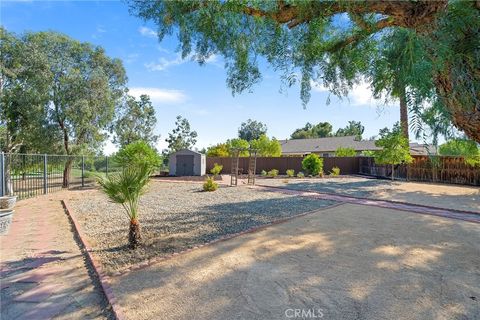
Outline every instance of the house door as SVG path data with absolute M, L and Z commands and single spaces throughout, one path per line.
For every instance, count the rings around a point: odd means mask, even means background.
M 179 176 L 190 176 L 194 175 L 193 167 L 194 165 L 194 156 L 192 155 L 177 155 L 176 158 L 176 175 Z

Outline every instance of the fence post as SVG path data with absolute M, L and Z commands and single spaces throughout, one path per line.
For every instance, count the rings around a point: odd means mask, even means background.
M 85 166 L 84 155 L 82 155 L 81 171 L 81 175 L 82 187 L 86 186 L 84 184 L 84 176 Z
M 48 175 L 48 165 L 47 154 L 44 154 L 43 161 L 43 188 L 44 194 L 47 194 L 48 192 L 48 180 L 47 182 Z
M 2 152 L 1 151 L 0 158 L 0 196 L 5 196 L 5 164 L 4 166 L 5 160 L 5 154 Z
M 105 159 L 105 165 L 106 163 L 105 167 L 105 172 L 107 177 L 108 173 L 108 156 L 106 156 Z

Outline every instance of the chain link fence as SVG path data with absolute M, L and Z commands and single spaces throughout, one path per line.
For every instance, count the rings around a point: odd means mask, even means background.
M 13 153 L 15 154 L 0 153 L 0 196 L 9 195 L 16 195 L 19 200 L 70 188 L 82 187 L 93 185 L 98 177 L 103 177 L 108 174 L 120 170 L 120 166 L 116 163 L 112 157 L 53 155 L 25 154 Z

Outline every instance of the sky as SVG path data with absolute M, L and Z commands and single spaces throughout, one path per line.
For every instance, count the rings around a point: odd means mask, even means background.
M 196 147 L 200 149 L 236 137 L 241 123 L 249 119 L 259 120 L 268 126 L 267 135 L 286 140 L 295 129 L 302 127 L 307 123 L 330 122 L 335 130 L 346 125 L 349 120 L 361 121 L 365 128 L 364 139 L 376 135 L 380 129 L 391 126 L 400 119 L 398 102 L 391 102 L 388 106 L 372 98 L 368 85 L 358 85 L 351 92 L 348 98 L 338 99 L 333 96 L 327 106 L 328 93 L 319 86 L 313 89 L 311 99 L 306 108 L 302 106 L 299 87 L 295 86 L 281 92 L 280 75 L 266 65 L 261 65 L 263 80 L 248 92 L 233 96 L 226 84 L 226 73 L 221 56 L 212 56 L 203 67 L 190 59 L 182 60 L 177 50 L 179 41 L 174 37 L 169 37 L 160 42 L 156 36 L 155 25 L 129 14 L 127 3 L 120 1 L 1 1 L 0 2 L 0 24 L 9 31 L 19 34 L 28 31 L 54 31 L 63 33 L 75 39 L 102 46 L 110 57 L 119 58 L 123 61 L 128 77 L 128 85 L 131 95 L 138 96 L 145 93 L 150 96 L 156 111 L 157 121 L 156 134 L 161 134 L 157 148 L 161 150 L 167 147 L 166 138 L 175 125 L 175 116 L 180 115 L 188 119 L 192 127 L 198 134 Z M 108 154 L 115 151 L 115 146 L 108 142 L 103 150 Z

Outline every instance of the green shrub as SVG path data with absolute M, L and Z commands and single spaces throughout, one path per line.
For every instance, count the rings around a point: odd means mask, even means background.
M 330 175 L 333 176 L 339 176 L 340 174 L 340 168 L 335 166 L 334 166 L 331 171 Z
M 218 184 L 214 181 L 213 177 L 207 177 L 203 185 L 203 190 L 208 192 L 215 191 L 218 189 Z
M 265 176 L 263 177 L 267 176 L 267 172 L 264 170 L 261 171 L 261 176 Z
M 278 176 L 279 172 L 277 169 L 273 169 L 268 172 L 268 176 L 274 178 L 277 176 Z
M 209 172 L 215 176 L 219 175 L 221 172 L 223 168 L 223 166 L 216 163 L 214 163 L 214 167 L 210 170 L 211 171 Z
M 287 176 L 291 178 L 292 177 L 294 177 L 295 173 L 296 172 L 292 169 L 290 169 L 286 170 L 286 172 Z
M 304 178 L 305 176 L 303 172 L 298 172 L 297 175 L 298 178 Z
M 336 149 L 335 154 L 336 157 L 354 157 L 358 154 L 357 153 L 354 148 L 346 148 L 340 147 Z
M 319 175 L 319 173 L 323 171 L 323 159 L 318 156 L 319 155 L 313 154 L 309 154 L 303 159 L 302 164 L 302 168 L 310 175 L 314 176 Z
M 161 158 L 158 154 L 157 151 L 145 142 L 143 141 L 136 141 L 120 149 L 113 158 L 114 162 L 115 162 L 122 167 L 134 166 L 137 167 L 146 165 L 150 171 L 159 167 L 161 163 Z

